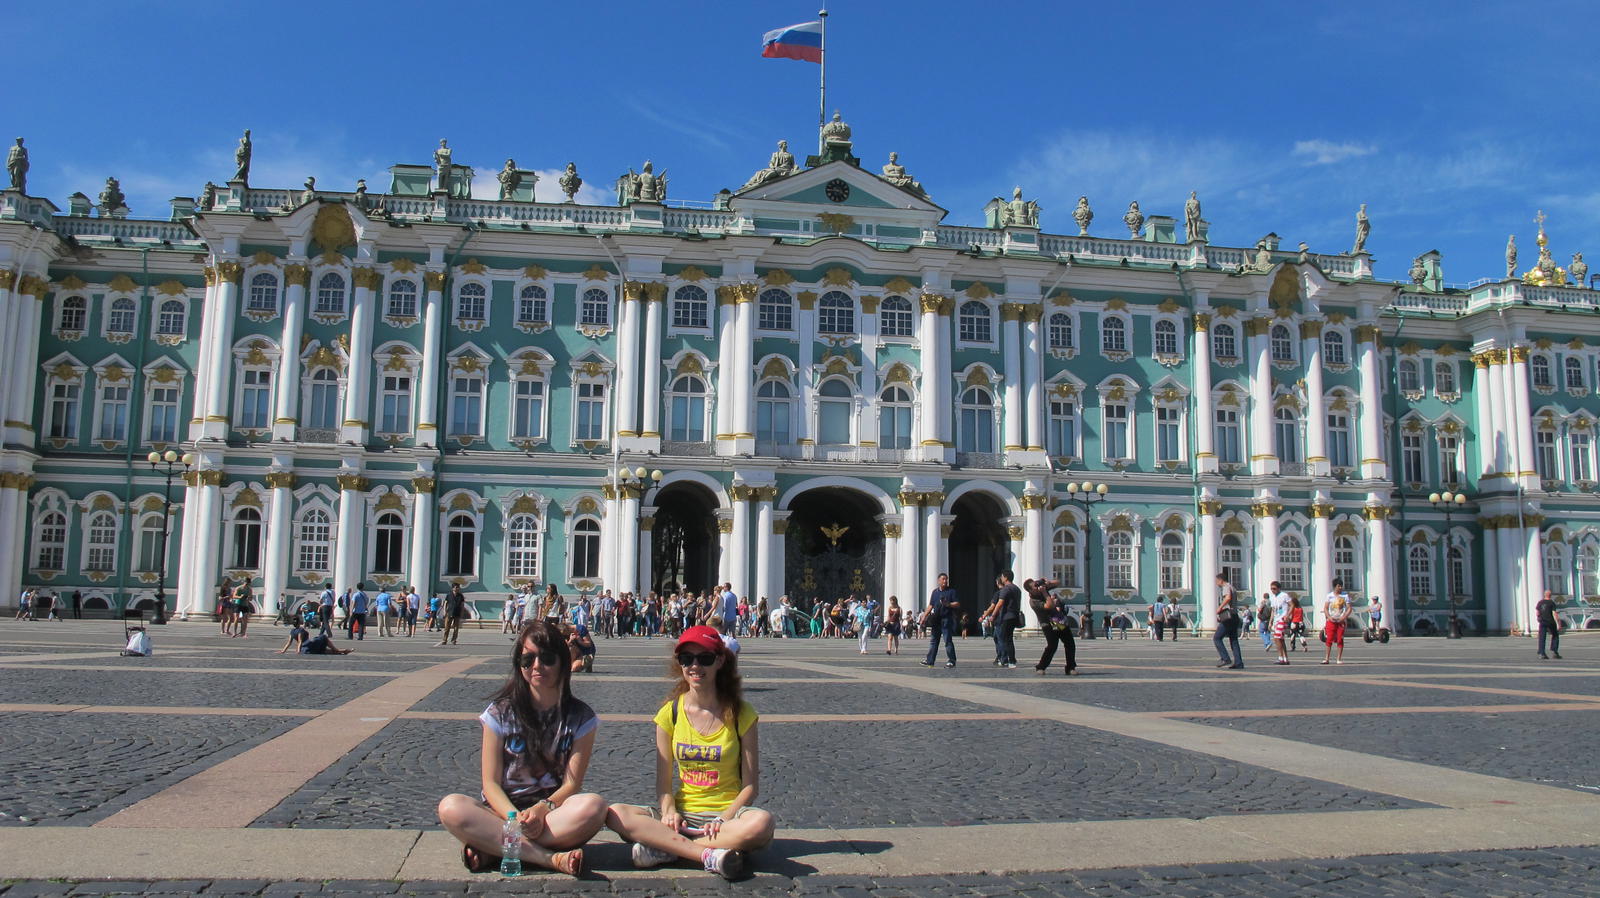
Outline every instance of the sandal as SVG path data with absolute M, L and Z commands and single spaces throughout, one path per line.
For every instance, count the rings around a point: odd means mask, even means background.
M 568 851 L 551 854 L 550 865 L 556 871 L 575 877 L 580 877 L 584 871 L 584 850 L 580 848 Z
M 502 857 L 485 853 L 469 845 L 462 845 L 462 861 L 466 869 L 472 873 L 481 873 L 494 871 L 499 869 Z

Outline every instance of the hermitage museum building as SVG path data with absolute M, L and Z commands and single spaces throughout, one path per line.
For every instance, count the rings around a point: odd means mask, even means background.
M 1585 287 L 1586 267 L 1557 268 L 1541 222 L 1535 264 L 1468 286 L 1446 286 L 1438 253 L 1420 255 L 1402 284 L 1374 278 L 1363 206 L 1352 251 L 1331 255 L 1283 247 L 1274 233 L 1247 248 L 1211 245 L 1197 197 L 1162 197 L 1172 216 L 1088 202 L 1044 216 L 1019 190 L 987 204 L 982 227 L 957 227 L 899 161 L 865 166 L 837 114 L 803 160 L 781 147 L 743 186 L 704 202 L 678 202 L 650 164 L 617 180 L 615 205 L 579 204 L 576 167 L 559 179 L 568 202 L 534 202 L 534 171 L 472 172 L 442 142 L 430 164 L 395 164 L 385 193 L 250 184 L 248 131 L 232 178 L 149 218 L 132 215 L 114 179 L 96 201 L 75 193 L 67 210 L 27 192 L 19 138 L 0 203 L 0 412 L 0 587 L 9 605 L 25 588 L 82 597 L 88 609 L 153 608 L 159 588 L 176 616 L 210 615 L 222 587 L 248 580 L 263 612 L 334 586 L 416 584 L 425 595 L 458 584 L 491 615 L 510 590 L 553 585 L 563 594 L 709 588 L 724 580 L 751 600 L 868 594 L 918 609 L 946 570 L 975 621 L 1002 569 L 1057 578 L 1079 608 L 1138 614 L 1159 597 L 1180 603 L 1189 627 L 1212 627 L 1218 572 L 1255 597 L 1273 580 L 1315 605 L 1340 577 L 1362 616 L 1374 596 L 1399 634 L 1442 633 L 1454 615 L 1467 634 L 1527 633 L 1541 592 L 1551 590 L 1571 627 L 1600 627 L 1600 502 L 1596 490 L 1600 293 Z M 499 200 L 473 198 L 473 178 L 499 178 Z

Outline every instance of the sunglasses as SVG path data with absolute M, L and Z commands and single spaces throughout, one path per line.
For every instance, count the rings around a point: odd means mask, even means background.
M 688 667 L 692 664 L 697 664 L 702 667 L 711 667 L 716 661 L 719 655 L 709 652 L 692 653 L 685 652 L 677 654 L 676 659 L 680 667 Z
M 555 667 L 561 662 L 558 653 L 552 650 L 543 650 L 536 652 L 530 652 L 520 655 L 517 660 L 517 665 L 524 670 L 531 668 L 536 660 L 545 667 Z

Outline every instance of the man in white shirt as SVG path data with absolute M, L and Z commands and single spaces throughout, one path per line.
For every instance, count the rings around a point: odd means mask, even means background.
M 1332 584 L 1332 589 L 1325 599 L 1322 610 L 1324 622 L 1325 657 L 1322 664 L 1329 664 L 1336 644 L 1338 648 L 1338 664 L 1342 664 L 1342 658 L 1346 621 L 1352 609 L 1350 601 L 1341 579 L 1335 579 Z
M 1272 622 L 1271 626 L 1272 644 L 1278 655 L 1276 664 L 1285 665 L 1289 664 L 1285 642 L 1292 597 L 1283 591 L 1280 582 L 1275 580 L 1270 583 L 1271 598 Z

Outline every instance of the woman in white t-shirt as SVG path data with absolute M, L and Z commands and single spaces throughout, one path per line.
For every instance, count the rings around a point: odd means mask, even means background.
M 1338 659 L 1335 663 L 1342 664 L 1342 655 L 1345 642 L 1344 638 L 1346 623 L 1352 608 L 1341 579 L 1335 579 L 1332 584 L 1332 590 L 1325 599 L 1322 609 L 1325 621 L 1324 630 L 1325 654 L 1322 664 L 1329 664 L 1336 644 L 1338 648 Z

